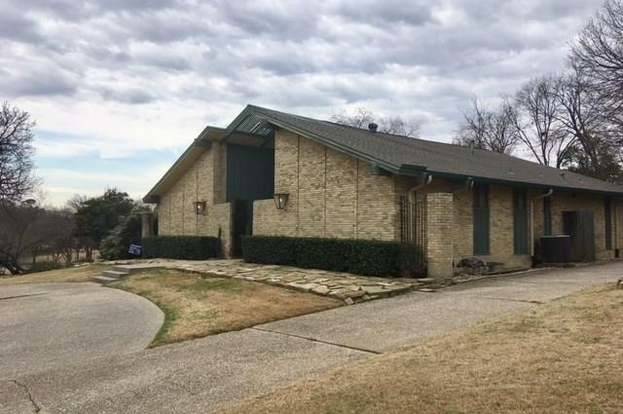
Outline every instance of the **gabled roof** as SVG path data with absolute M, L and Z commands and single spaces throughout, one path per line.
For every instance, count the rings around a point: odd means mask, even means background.
M 464 179 L 469 178 L 486 182 L 568 190 L 582 190 L 623 196 L 623 186 L 618 185 L 571 172 L 542 165 L 508 155 L 451 144 L 430 141 L 346 126 L 335 123 L 277 111 L 252 105 L 248 105 L 226 129 L 226 134 L 237 132 L 266 134 L 268 124 L 283 128 L 355 157 L 375 164 L 379 167 L 395 174 L 415 176 L 427 173 L 448 178 Z
M 250 145 L 264 146 L 271 140 L 274 127 L 283 128 L 359 159 L 363 160 L 391 173 L 409 176 L 422 176 L 426 174 L 453 179 L 473 179 L 477 181 L 571 191 L 587 191 L 619 196 L 623 196 L 623 186 L 596 179 L 572 172 L 544 166 L 508 155 L 450 144 L 413 138 L 346 126 L 329 121 L 319 120 L 260 107 L 249 104 L 225 129 L 207 126 L 188 148 L 142 200 L 147 203 L 157 203 L 160 195 L 173 185 L 179 178 L 209 146 L 211 141 L 227 141 L 235 144 L 257 136 L 257 141 Z
M 143 202 L 148 203 L 158 203 L 160 195 L 168 190 L 192 165 L 206 149 L 210 147 L 210 141 L 221 140 L 225 133 L 223 128 L 208 126 L 202 132 L 189 146 L 180 156 L 148 193 L 143 198 Z

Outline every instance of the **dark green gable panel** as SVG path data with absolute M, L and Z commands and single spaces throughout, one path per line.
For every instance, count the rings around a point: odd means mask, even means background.
M 528 220 L 527 197 L 526 191 L 522 190 L 514 190 L 513 195 L 513 218 L 514 240 L 514 254 L 521 255 L 529 254 L 528 231 Z
M 269 199 L 273 198 L 274 190 L 274 149 L 270 148 L 261 148 L 239 145 L 227 144 L 227 201 L 242 200 L 254 200 Z
M 490 255 L 490 223 L 489 200 L 489 187 L 485 184 L 475 184 L 473 191 L 473 247 L 474 255 Z

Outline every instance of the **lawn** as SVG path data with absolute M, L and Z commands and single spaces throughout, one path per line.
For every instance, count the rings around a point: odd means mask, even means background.
M 334 299 L 253 282 L 243 281 L 235 279 L 214 277 L 172 270 L 151 270 L 145 273 L 140 273 L 110 285 L 145 297 L 159 306 L 165 314 L 165 321 L 152 346 L 181 341 L 234 330 L 238 330 L 262 323 L 338 307 L 344 303 Z
M 368 359 L 362 362 L 245 402 L 231 412 L 244 413 L 288 413 L 303 412 L 326 413 L 623 413 L 623 290 L 607 287 L 578 294 L 538 307 L 531 311 L 499 321 L 479 325 L 465 332 L 438 338 L 409 349 Z
M 75 267 L 47 271 L 15 276 L 0 276 L 0 286 L 5 285 L 21 284 L 40 283 L 71 282 L 87 282 L 92 281 L 92 278 L 100 274 L 104 270 L 111 267 L 100 264 L 87 264 Z

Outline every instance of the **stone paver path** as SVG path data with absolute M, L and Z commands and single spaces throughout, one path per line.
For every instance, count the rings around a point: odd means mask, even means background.
M 132 272 L 153 268 L 167 268 L 195 272 L 208 275 L 233 278 L 264 283 L 341 299 L 348 304 L 396 295 L 424 285 L 426 280 L 361 276 L 351 274 L 313 269 L 306 269 L 284 266 L 247 263 L 240 260 L 217 260 L 195 261 L 155 259 L 138 261 L 110 262 L 116 265 L 116 269 Z

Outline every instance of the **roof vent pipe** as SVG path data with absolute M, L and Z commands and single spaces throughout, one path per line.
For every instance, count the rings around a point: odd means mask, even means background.
M 368 127 L 369 131 L 374 133 L 377 132 L 378 126 L 376 123 L 372 122 L 368 124 Z

